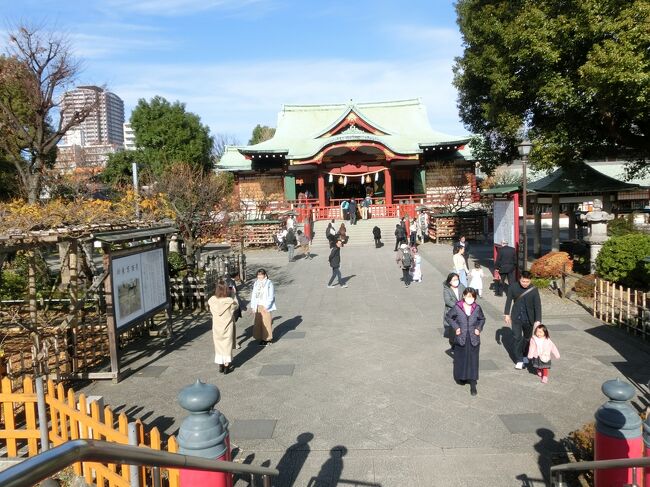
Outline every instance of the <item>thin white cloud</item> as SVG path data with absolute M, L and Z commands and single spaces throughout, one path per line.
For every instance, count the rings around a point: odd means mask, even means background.
M 235 133 L 240 140 L 247 140 L 253 127 L 258 123 L 275 126 L 277 114 L 283 104 L 304 103 L 308 104 L 345 102 L 351 99 L 359 102 L 392 100 L 421 97 L 427 107 L 432 127 L 441 132 L 462 135 L 466 132 L 459 121 L 456 105 L 457 93 L 452 85 L 451 60 L 429 59 L 419 61 L 380 61 L 374 62 L 339 59 L 315 60 L 294 60 L 253 63 L 229 63 L 210 65 L 147 65 L 114 67 L 111 71 L 117 81 L 108 85 L 110 89 L 124 99 L 128 110 L 132 109 L 140 98 L 149 99 L 156 95 L 186 103 L 188 110 L 197 113 L 205 124 L 209 125 L 213 133 Z
M 106 0 L 106 3 L 111 7 L 125 11 L 154 16 L 168 16 L 187 15 L 216 9 L 231 10 L 239 10 L 255 4 L 265 4 L 270 0 Z
M 86 59 L 93 59 L 113 57 L 117 56 L 125 52 L 133 52 L 134 50 L 145 51 L 160 51 L 179 45 L 168 38 L 150 37 L 149 38 L 140 36 L 136 37 L 129 36 L 89 34 L 78 32 L 69 35 L 76 56 Z

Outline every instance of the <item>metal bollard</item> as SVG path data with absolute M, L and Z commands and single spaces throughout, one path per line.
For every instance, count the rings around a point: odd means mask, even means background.
M 639 458 L 643 456 L 643 443 L 641 435 L 641 420 L 638 414 L 628 401 L 634 397 L 634 388 L 626 382 L 617 379 L 606 381 L 602 386 L 601 390 L 610 400 L 601 406 L 595 414 L 596 422 L 596 430 L 594 448 L 595 461 L 602 460 L 624 458 Z M 621 468 L 617 469 L 594 470 L 595 487 L 602 487 L 629 484 L 633 482 L 634 473 L 632 468 Z
M 220 392 L 216 386 L 197 380 L 193 385 L 183 388 L 178 396 L 179 405 L 191 413 L 181 424 L 178 435 L 179 453 L 206 458 L 230 461 L 230 444 L 227 418 L 217 410 L 213 409 L 220 399 Z M 232 474 L 225 472 L 212 472 L 183 469 L 180 473 L 180 487 L 232 487 L 233 483 Z

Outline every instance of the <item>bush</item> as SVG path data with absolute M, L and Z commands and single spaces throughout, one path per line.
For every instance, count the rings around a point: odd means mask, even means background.
M 645 257 L 650 256 L 650 235 L 636 233 L 617 237 L 613 237 L 604 244 L 596 260 L 596 269 L 599 276 L 606 280 L 624 285 L 631 288 L 646 289 L 650 283 L 650 263 L 642 261 Z
M 21 275 L 11 270 L 2 271 L 2 283 L 0 286 L 0 299 L 7 300 L 13 300 L 24 299 L 27 294 L 27 280 L 26 276 Z
M 577 240 L 572 240 L 570 241 L 565 241 L 560 244 L 560 251 L 564 251 L 568 253 L 573 263 L 573 272 L 584 274 L 590 274 L 590 254 L 588 245 L 585 242 Z
M 186 263 L 184 257 L 180 253 L 176 252 L 169 252 L 168 257 L 168 264 L 170 276 L 176 277 L 180 272 L 186 268 Z
M 533 277 L 531 280 L 532 284 L 536 287 L 540 289 L 544 289 L 549 287 L 551 283 L 551 279 L 547 278 Z
M 607 234 L 610 236 L 621 236 L 630 234 L 636 232 L 633 220 L 634 216 L 632 212 L 624 217 L 616 218 L 608 223 L 607 228 Z
M 567 272 L 572 272 L 572 262 L 567 252 L 551 252 L 536 260 L 531 267 L 531 273 L 536 277 L 550 279 L 561 277 L 564 268 Z
M 579 279 L 574 285 L 574 289 L 578 296 L 583 297 L 588 297 L 593 296 L 596 275 L 590 274 Z

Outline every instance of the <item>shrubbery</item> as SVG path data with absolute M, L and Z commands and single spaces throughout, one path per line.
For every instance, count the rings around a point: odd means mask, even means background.
M 531 267 L 531 272 L 535 277 L 540 278 L 552 279 L 561 277 L 562 271 L 571 272 L 573 263 L 568 253 L 566 252 L 551 252 L 536 260 Z
M 610 236 L 621 236 L 630 234 L 636 232 L 633 220 L 634 216 L 632 212 L 624 217 L 614 219 L 609 222 L 607 226 L 607 234 Z
M 176 252 L 168 252 L 168 263 L 170 276 L 174 277 L 178 276 L 180 272 L 186 268 L 186 262 L 184 258 L 180 253 Z
M 613 237 L 604 244 L 596 260 L 596 267 L 598 275 L 603 279 L 633 288 L 646 289 L 650 284 L 650 263 L 644 262 L 644 258 L 650 255 L 650 235 L 636 233 L 617 237 Z

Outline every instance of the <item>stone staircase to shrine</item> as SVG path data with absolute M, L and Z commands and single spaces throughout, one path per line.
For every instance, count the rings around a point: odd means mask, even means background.
M 375 225 L 381 229 L 382 243 L 386 246 L 394 246 L 395 240 L 394 233 L 396 225 L 400 220 L 396 218 L 372 218 L 368 220 L 357 220 L 357 225 L 351 225 L 347 220 L 345 223 L 349 240 L 346 246 L 365 246 L 374 248 L 374 239 L 372 231 Z M 328 224 L 328 220 L 320 220 L 315 223 L 315 235 L 312 244 L 312 249 L 325 249 L 329 248 L 329 243 L 325 236 L 325 231 Z M 335 227 L 338 230 L 342 220 L 336 220 Z

